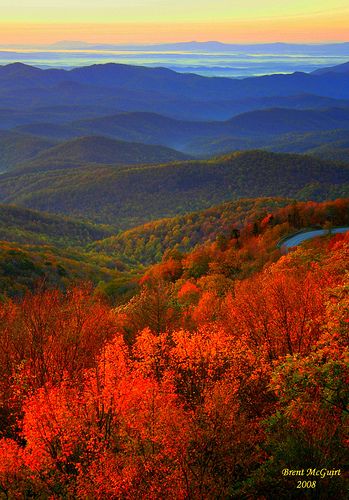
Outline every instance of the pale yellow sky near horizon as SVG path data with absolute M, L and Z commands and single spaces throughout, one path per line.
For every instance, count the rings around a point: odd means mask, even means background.
M 262 0 L 193 0 L 177 0 L 173 2 L 159 0 L 78 0 L 20 0 L 20 5 L 15 5 L 13 0 L 1 0 L 0 45 L 9 44 L 51 43 L 63 39 L 104 43 L 147 43 L 192 40 L 204 41 L 209 40 L 219 40 L 225 42 L 242 42 L 247 43 L 277 41 L 296 42 L 349 41 L 349 7 L 348 0 L 333 0 L 330 6 L 328 0 Z

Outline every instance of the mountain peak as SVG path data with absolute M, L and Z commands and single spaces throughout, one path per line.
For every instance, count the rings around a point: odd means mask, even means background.
M 330 67 L 322 68 L 316 70 L 311 73 L 317 75 L 322 75 L 330 73 L 334 73 L 349 74 L 349 62 L 347 62 L 342 64 Z
M 2 68 L 13 69 L 31 70 L 42 71 L 38 68 L 21 62 L 14 62 L 2 66 Z

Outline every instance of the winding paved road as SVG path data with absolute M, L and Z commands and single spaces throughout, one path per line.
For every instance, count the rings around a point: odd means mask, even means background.
M 289 249 L 299 245 L 305 241 L 310 239 L 328 234 L 328 230 L 321 229 L 323 230 L 314 230 L 298 234 L 291 236 L 280 244 L 280 247 Z M 343 233 L 349 231 L 349 227 L 344 227 L 342 228 L 335 228 L 331 230 L 331 234 Z

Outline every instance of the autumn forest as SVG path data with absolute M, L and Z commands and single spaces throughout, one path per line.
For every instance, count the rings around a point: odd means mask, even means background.
M 348 223 L 349 201 L 291 204 L 248 222 L 239 230 L 232 226 L 188 252 L 168 248 L 159 262 L 146 269 L 130 299 L 114 306 L 103 288 L 89 284 L 68 286 L 64 292 L 39 281 L 20 298 L 2 300 L 0 311 L 1 450 L 0 479 L 1 496 L 9 498 L 129 498 L 288 498 L 287 491 L 295 488 L 299 478 L 282 476 L 283 469 L 340 469 L 347 457 L 348 345 L 348 283 L 349 236 L 342 234 L 318 239 L 287 253 L 275 243 L 301 223 L 316 225 L 332 219 L 338 225 Z M 318 483 L 326 495 L 344 498 L 347 485 L 345 477 L 324 476 L 307 478 Z

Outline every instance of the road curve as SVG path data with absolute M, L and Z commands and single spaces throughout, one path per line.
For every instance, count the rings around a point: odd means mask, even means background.
M 281 248 L 285 248 L 289 249 L 293 247 L 297 246 L 306 241 L 313 238 L 326 235 L 329 233 L 328 230 L 322 229 L 320 230 L 314 230 L 294 235 L 283 241 L 280 245 Z M 342 228 L 335 228 L 331 230 L 331 234 L 344 233 L 349 231 L 349 227 L 344 227 Z

